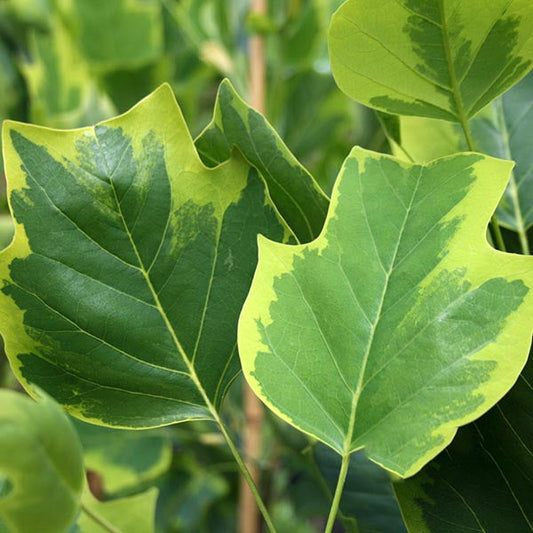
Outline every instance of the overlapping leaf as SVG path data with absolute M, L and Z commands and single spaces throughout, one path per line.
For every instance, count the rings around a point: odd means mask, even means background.
M 96 473 L 100 478 L 103 495 L 107 498 L 112 498 L 122 494 L 130 494 L 138 492 L 150 483 L 154 483 L 159 477 L 169 469 L 172 459 L 172 444 L 169 438 L 158 430 L 136 431 L 103 427 L 74 420 L 74 424 L 83 447 L 86 469 Z
M 348 0 L 333 17 L 329 38 L 332 71 L 339 86 L 346 94 L 367 105 L 396 114 L 423 116 L 461 122 L 469 118 L 527 74 L 533 62 L 533 4 L 527 0 L 477 0 L 465 2 L 461 0 L 389 0 L 377 3 L 371 0 Z
M 307 242 L 318 235 L 323 225 L 327 210 L 328 199 L 305 168 L 301 165 L 283 143 L 279 136 L 261 114 L 251 108 L 242 101 L 228 81 L 224 81 L 220 86 L 213 119 L 196 141 L 196 146 L 207 164 L 219 164 L 230 157 L 232 147 L 236 146 L 250 163 L 256 167 L 267 184 L 270 196 L 276 207 L 300 242 Z
M 495 251 L 485 241 L 486 225 L 508 178 L 511 164 L 476 154 L 464 154 L 437 160 L 425 166 L 412 165 L 356 148 L 347 160 L 337 182 L 325 227 L 319 238 L 307 245 L 288 246 L 261 239 L 259 264 L 239 324 L 239 346 L 244 372 L 251 386 L 269 407 L 295 426 L 321 440 L 343 455 L 364 447 L 369 458 L 404 477 L 413 474 L 451 442 L 457 428 L 481 415 L 507 392 L 524 366 L 532 334 L 533 274 L 532 257 L 514 256 Z
M 24 533 L 35 531 L 46 533 L 55 533 L 67 531 L 79 512 L 79 503 L 84 483 L 84 476 L 82 450 L 76 434 L 67 417 L 51 399 L 44 397 L 39 404 L 21 394 L 6 390 L 0 390 L 0 530 L 3 522 L 11 533 Z
M 153 533 L 155 529 L 155 512 L 158 493 L 157 489 L 153 488 L 143 493 L 129 497 L 105 502 L 101 502 L 95 499 L 87 488 L 82 499 L 85 509 L 97 515 L 97 521 L 85 511 L 81 514 L 77 523 L 69 533 L 109 533 L 111 526 L 113 531 L 143 533 Z
M 449 448 L 435 459 L 418 475 L 394 486 L 406 521 L 410 530 L 419 532 L 446 533 L 451 530 L 496 533 L 501 531 L 528 532 L 533 529 L 533 503 L 531 496 L 533 489 L 533 411 L 531 401 L 533 386 L 533 361 L 531 357 L 512 390 L 490 411 L 478 421 L 459 430 L 457 437 Z
M 286 233 L 267 197 L 259 175 L 238 156 L 211 171 L 200 162 L 189 133 L 168 86 L 163 86 L 130 112 L 92 128 L 69 131 L 57 131 L 8 122 L 3 131 L 11 207 L 17 225 L 13 244 L 0 255 L 2 290 L 0 296 L 1 330 L 6 343 L 6 351 L 17 376 L 27 387 L 30 381 L 44 388 L 76 416 L 107 425 L 130 427 L 146 427 L 215 416 L 227 388 L 240 369 L 236 348 L 236 327 L 238 315 L 248 290 L 257 257 L 256 235 L 259 231 L 281 241 Z
M 110 99 L 98 89 L 95 79 L 89 71 L 89 66 L 75 46 L 67 29 L 58 16 L 54 15 L 50 19 L 50 34 L 34 31 L 30 33 L 30 50 L 31 58 L 21 62 L 21 70 L 27 83 L 30 99 L 30 115 L 33 122 L 42 125 L 61 128 L 72 128 L 100 121 L 113 115 L 115 111 Z
M 94 69 L 101 71 L 132 68 L 143 66 L 155 60 L 162 53 L 163 39 L 163 32 L 160 1 L 155 0 L 57 0 L 56 5 L 59 12 L 77 43 L 77 48 Z
M 508 91 L 470 122 L 474 144 L 477 150 L 500 158 L 514 160 L 516 164 L 504 195 L 498 207 L 496 214 L 500 224 L 519 233 L 525 241 L 526 231 L 533 226 L 533 75 L 529 74 L 526 78 Z M 438 120 L 415 117 L 401 117 L 401 144 L 413 158 L 421 162 L 467 149 L 463 133 L 458 126 Z

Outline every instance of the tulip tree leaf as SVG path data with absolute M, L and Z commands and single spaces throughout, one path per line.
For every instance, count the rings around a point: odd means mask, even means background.
M 77 127 L 102 120 L 113 115 L 115 109 L 109 98 L 98 89 L 95 80 L 89 72 L 87 64 L 80 55 L 63 23 L 57 17 L 53 17 L 50 22 L 53 31 L 49 34 L 36 31 L 32 31 L 30 40 L 31 60 L 21 62 L 21 70 L 27 84 L 30 97 L 30 108 L 31 120 L 36 123 L 52 127 L 67 128 Z
M 24 533 L 35 531 L 46 533 L 56 533 L 68 530 L 78 514 L 84 481 L 82 449 L 77 435 L 64 412 L 49 398 L 43 397 L 39 403 L 21 394 L 4 389 L 0 391 L 0 478 L 7 479 L 8 490 L 2 490 L 0 480 L 0 523 L 4 523 L 10 533 Z
M 102 482 L 102 488 L 106 498 L 115 497 L 120 494 L 138 492 L 138 488 L 154 481 L 169 469 L 172 459 L 172 444 L 169 437 L 161 434 L 161 430 L 152 430 L 140 431 L 109 428 L 74 420 L 74 425 L 77 431 L 84 450 L 84 462 L 87 469 L 98 474 Z
M 111 530 L 103 526 L 101 522 L 111 525 L 114 529 L 122 532 L 153 533 L 155 529 L 155 512 L 158 490 L 154 488 L 150 489 L 143 493 L 129 497 L 103 502 L 97 501 L 86 487 L 82 499 L 85 509 L 87 509 L 98 517 L 99 522 L 95 520 L 85 511 L 81 514 L 77 524 L 70 533 L 106 533 Z
M 474 115 L 491 101 L 527 74 L 533 62 L 533 4 L 528 0 L 475 0 L 467 2 L 460 0 L 387 0 L 376 4 L 371 0 L 348 0 L 333 16 L 329 37 L 332 71 L 339 86 L 347 95 L 369 106 L 395 114 L 423 116 L 461 122 Z
M 504 195 L 498 207 L 496 214 L 500 224 L 523 235 L 533 226 L 533 148 L 533 73 L 529 75 L 509 90 L 470 122 L 473 140 L 477 150 L 499 158 L 514 160 L 516 164 Z M 425 161 L 467 149 L 463 134 L 459 126 L 438 120 L 416 117 L 402 117 L 401 126 L 402 146 L 418 161 Z
M 206 164 L 218 164 L 230 158 L 232 145 L 237 147 L 248 161 L 259 171 L 266 183 L 272 200 L 283 217 L 300 242 L 307 242 L 318 236 L 323 225 L 329 201 L 313 178 L 288 149 L 275 131 L 262 115 L 247 105 L 237 94 L 229 82 L 225 80 L 220 86 L 217 98 L 213 120 L 196 140 L 196 145 Z
M 112 71 L 120 68 L 124 69 L 141 67 L 158 59 L 162 52 L 163 42 L 163 34 L 161 6 L 158 0 L 80 0 L 58 0 L 57 5 L 60 14 L 73 36 L 79 50 L 94 69 L 101 71 Z
M 355 147 L 338 177 L 324 230 L 318 239 L 306 245 L 290 246 L 261 239 L 257 271 L 240 319 L 239 348 L 245 376 L 257 395 L 282 418 L 344 455 L 365 447 L 368 458 L 403 477 L 412 475 L 450 443 L 458 428 L 483 414 L 508 391 L 524 366 L 531 338 L 533 258 L 496 252 L 485 240 L 486 225 L 507 181 L 511 164 L 477 154 L 463 154 L 437 160 L 425 166 L 409 164 Z
M 202 165 L 169 86 L 163 86 L 126 114 L 93 127 L 70 131 L 58 131 L 10 122 L 5 124 L 4 139 L 10 204 L 16 223 L 14 242 L 0 256 L 0 269 L 3 285 L 0 295 L 1 327 L 7 354 L 18 378 L 27 388 L 30 381 L 48 391 L 75 416 L 100 424 L 127 428 L 159 426 L 190 419 L 213 419 L 228 387 L 240 369 L 236 348 L 237 318 L 249 288 L 257 256 L 256 236 L 259 231 L 282 241 L 286 234 L 255 170 L 238 157 L 212 170 Z
M 438 533 L 448 533 L 452 525 L 454 532 L 476 532 L 497 533 L 501 531 L 526 532 L 533 530 L 533 501 L 531 497 L 533 489 L 533 413 L 531 400 L 533 389 L 533 361 L 531 357 L 513 388 L 501 401 L 479 420 L 461 429 L 451 445 L 416 476 L 396 484 L 395 489 L 404 517 L 411 531 Z

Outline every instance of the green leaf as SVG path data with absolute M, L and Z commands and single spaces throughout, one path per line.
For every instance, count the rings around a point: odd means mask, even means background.
M 216 165 L 230 158 L 232 146 L 237 147 L 248 161 L 257 169 L 267 184 L 270 196 L 279 212 L 300 242 L 307 242 L 318 235 L 323 225 L 327 210 L 328 198 L 321 190 L 312 177 L 302 166 L 283 143 L 279 136 L 262 115 L 247 105 L 236 93 L 229 81 L 225 80 L 219 88 L 213 120 L 196 140 L 196 146 L 206 164 Z
M 93 497 L 87 487 L 83 494 L 84 511 L 81 515 L 76 526 L 70 533 L 107 533 L 111 530 L 103 526 L 92 518 L 87 512 L 94 513 L 100 521 L 111 525 L 117 532 L 154 533 L 155 510 L 158 492 L 155 488 L 148 490 L 144 493 L 126 498 L 104 502 L 100 502 Z
M 0 490 L 0 518 L 11 533 L 39 532 L 44 533 L 59 533 L 67 531 L 77 516 L 84 480 L 82 452 L 78 438 L 66 415 L 50 398 L 43 396 L 38 404 L 22 394 L 2 389 L 0 393 L 0 474 L 7 478 Z
M 354 145 L 365 145 L 373 135 L 373 127 L 365 122 L 365 110 L 340 92 L 330 74 L 317 72 L 314 68 L 293 75 L 277 88 L 268 103 L 269 119 L 274 124 L 280 136 L 298 160 L 306 167 L 326 193 L 331 193 L 336 175 L 346 156 Z
M 353 454 L 350 460 L 350 465 L 340 505 L 343 523 L 350 520 L 356 519 L 354 530 L 359 533 L 406 533 L 406 531 L 398 505 L 394 496 L 391 480 L 385 471 L 367 459 L 362 451 Z M 314 457 L 317 465 L 332 494 L 334 493 L 341 462 L 339 456 L 326 446 L 319 445 L 314 448 Z
M 33 122 L 51 127 L 70 128 L 82 126 L 108 118 L 114 114 L 114 108 L 109 98 L 98 89 L 95 80 L 89 72 L 87 64 L 80 55 L 63 23 L 56 15 L 49 21 L 53 31 L 49 33 L 35 31 L 30 34 L 30 51 L 31 59 L 21 62 L 21 70 L 26 81 L 30 98 L 30 117 Z
M 102 481 L 104 494 L 106 499 L 116 497 L 120 494 L 139 492 L 139 488 L 153 482 L 170 468 L 172 457 L 172 445 L 170 439 L 159 430 L 147 431 L 122 430 L 103 427 L 74 420 L 74 425 L 77 431 L 84 450 L 84 460 L 86 468 L 98 474 Z
M 533 357 L 529 361 L 514 387 L 491 411 L 474 423 L 460 429 L 451 446 L 436 458 L 416 476 L 395 485 L 395 490 L 409 529 L 417 532 L 448 533 L 452 526 L 455 533 L 472 532 L 498 533 L 502 531 L 529 532 L 533 529 L 533 501 L 531 497 L 533 489 L 533 414 L 531 409 L 533 385 Z
M 129 428 L 154 427 L 192 419 L 215 419 L 226 390 L 240 370 L 236 347 L 237 319 L 250 285 L 257 258 L 256 236 L 259 231 L 281 241 L 287 236 L 256 172 L 238 156 L 212 170 L 202 164 L 169 86 L 163 86 L 128 113 L 93 127 L 66 132 L 10 122 L 5 123 L 4 138 L 10 203 L 16 223 L 14 243 L 0 255 L 0 269 L 3 286 L 0 295 L 0 321 L 8 355 L 18 379 L 31 391 L 30 381 L 48 391 L 75 416 L 99 424 Z
M 507 180 L 511 164 L 477 154 L 450 156 L 423 166 L 406 164 L 387 156 L 354 148 L 338 178 L 324 230 L 318 239 L 306 245 L 288 246 L 261 239 L 257 271 L 239 323 L 239 347 L 244 374 L 257 395 L 283 419 L 344 455 L 365 447 L 368 458 L 403 477 L 412 475 L 450 443 L 458 427 L 482 415 L 511 388 L 526 360 L 531 337 L 533 258 L 500 253 L 490 247 L 485 238 L 487 223 Z
M 394 114 L 415 115 L 461 122 L 469 118 L 527 74 L 533 61 L 533 4 L 528 0 L 493 0 L 489 3 L 480 0 L 466 2 L 459 0 L 399 0 L 376 3 L 372 0 L 348 0 L 336 13 L 332 20 L 329 37 L 332 71 L 339 86 L 346 94 L 367 105 Z
M 500 224 L 523 235 L 533 226 L 533 152 L 532 148 L 533 124 L 533 74 L 529 74 L 526 78 L 508 91 L 470 122 L 474 144 L 477 150 L 500 158 L 514 160 L 516 164 L 504 195 L 498 207 L 496 214 Z M 412 157 L 419 161 L 428 161 L 434 158 L 467 149 L 462 132 L 458 126 L 438 120 L 414 117 L 402 117 L 401 122 L 402 145 Z
M 160 1 L 154 0 L 58 0 L 57 5 L 58 11 L 76 41 L 78 49 L 95 70 L 102 71 L 109 71 L 121 68 L 135 68 L 143 66 L 157 59 L 162 52 L 163 42 L 163 34 Z

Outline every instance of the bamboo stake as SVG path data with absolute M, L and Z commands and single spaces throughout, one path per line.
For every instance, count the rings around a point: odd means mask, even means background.
M 245 418 L 243 441 L 243 447 L 249 471 L 257 487 L 260 487 L 260 470 L 257 463 L 261 451 L 262 429 L 264 414 L 261 403 L 245 382 L 243 393 L 244 414 Z M 263 36 L 255 34 L 250 37 L 249 44 L 249 104 L 263 114 L 265 114 L 266 74 L 265 47 L 265 40 Z M 259 511 L 251 491 L 246 482 L 242 477 L 240 490 L 239 513 L 239 533 L 257 533 L 261 532 Z M 267 15 L 268 9 L 268 0 L 252 0 L 251 13 L 261 16 Z

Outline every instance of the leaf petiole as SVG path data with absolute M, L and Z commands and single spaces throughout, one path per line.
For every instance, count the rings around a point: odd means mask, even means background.
M 277 533 L 272 521 L 272 520 L 255 483 L 237 448 L 224 423 L 216 411 L 212 414 L 214 414 L 218 425 L 238 466 L 250 489 L 270 533 Z
M 331 533 L 338 513 L 341 498 L 349 467 L 350 459 L 350 453 L 345 453 L 342 457 L 341 466 L 335 491 L 328 519 L 324 533 Z

